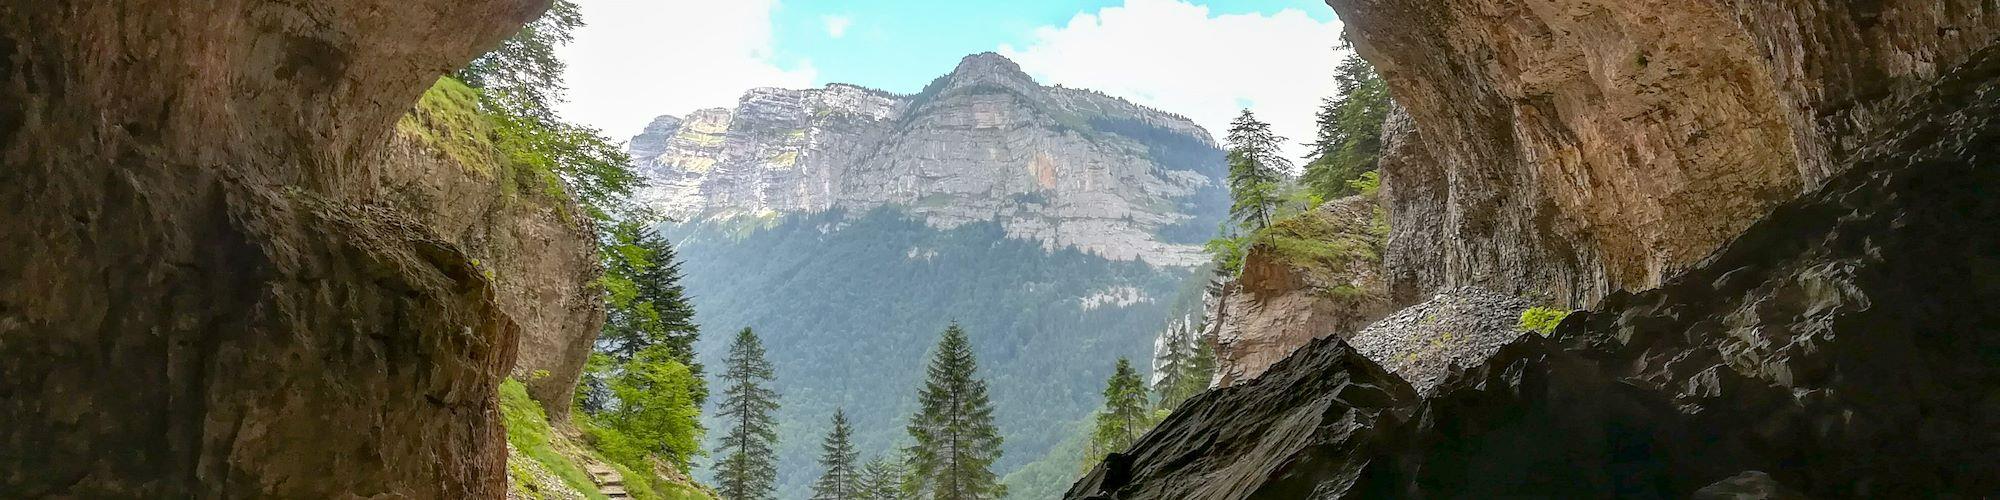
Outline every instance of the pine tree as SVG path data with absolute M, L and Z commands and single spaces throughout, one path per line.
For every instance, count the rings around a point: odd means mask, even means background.
M 1184 371 L 1180 378 L 1180 386 L 1176 390 L 1177 397 L 1185 399 L 1207 390 L 1214 377 L 1217 365 L 1214 338 L 1204 332 L 1197 332 L 1197 339 L 1194 344 L 1192 353 L 1184 367 Z
M 906 459 L 886 457 L 877 457 L 866 465 L 859 474 L 858 498 L 869 500 L 900 500 L 906 498 L 903 487 L 909 473 Z
M 1143 381 L 1126 358 L 1120 358 L 1103 394 L 1105 398 L 1103 410 L 1098 414 L 1092 440 L 1093 455 L 1122 451 L 1130 447 L 1150 426 L 1150 413 L 1147 408 L 1147 397 Z
M 728 383 L 717 419 L 733 426 L 716 451 L 719 460 L 716 476 L 719 493 L 730 500 L 750 500 L 772 498 L 776 473 L 774 449 L 777 440 L 776 423 L 772 415 L 779 406 L 776 393 L 767 387 L 775 376 L 760 341 L 750 328 L 745 328 L 736 337 L 725 361 L 727 367 L 723 377 Z
M 1188 395 L 1179 390 L 1186 385 L 1184 380 L 1188 375 L 1186 368 L 1193 355 L 1194 346 L 1191 339 L 1198 320 L 1193 318 L 1184 320 L 1177 320 L 1170 325 L 1166 335 L 1162 352 L 1158 357 L 1157 372 L 1161 375 L 1152 388 L 1156 396 L 1157 409 L 1174 410 Z
M 681 284 L 680 263 L 670 243 L 650 228 L 634 223 L 621 223 L 610 232 L 615 244 L 607 249 L 605 262 L 607 294 L 607 319 L 596 346 L 604 359 L 594 360 L 580 381 L 577 405 L 588 414 L 600 413 L 613 403 L 607 379 L 622 370 L 641 352 L 658 347 L 696 376 L 695 383 L 686 389 L 697 405 L 706 404 L 708 388 L 703 376 L 703 366 L 695 360 L 693 345 L 699 337 L 699 328 L 693 321 L 694 309 Z
M 954 322 L 945 331 L 928 368 L 928 380 L 919 395 L 920 410 L 911 420 L 907 430 L 916 444 L 910 448 L 911 463 L 919 491 L 936 500 L 972 500 L 1001 498 L 1006 490 L 990 467 L 1000 457 L 1002 439 L 992 422 L 992 406 L 987 396 L 986 382 L 976 377 L 977 364 L 965 332 Z
M 1231 214 L 1245 230 L 1253 232 L 1269 225 L 1283 196 L 1280 191 L 1291 164 L 1282 154 L 1281 145 L 1285 139 L 1274 134 L 1267 123 L 1259 121 L 1250 110 L 1245 109 L 1232 123 L 1226 139 L 1228 147 L 1228 179 L 1233 201 Z
M 1391 105 L 1386 83 L 1378 76 L 1371 65 L 1351 52 L 1337 68 L 1335 75 L 1338 95 L 1324 99 L 1316 114 L 1317 134 L 1301 180 L 1307 189 L 1323 199 L 1332 199 L 1356 193 L 1359 189 L 1353 184 L 1367 173 L 1377 170 L 1380 156 L 1382 127 Z
M 859 492 L 860 478 L 855 468 L 858 456 L 851 443 L 851 430 L 842 410 L 836 409 L 832 422 L 832 426 L 823 443 L 820 463 L 825 471 L 818 481 L 813 485 L 813 500 L 854 500 L 862 498 Z

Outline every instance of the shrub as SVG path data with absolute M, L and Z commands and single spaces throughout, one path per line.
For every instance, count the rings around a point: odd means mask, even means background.
M 1566 310 L 1538 306 L 1522 311 L 1517 328 L 1522 330 L 1535 332 L 1545 337 L 1550 335 L 1553 331 L 1570 312 Z

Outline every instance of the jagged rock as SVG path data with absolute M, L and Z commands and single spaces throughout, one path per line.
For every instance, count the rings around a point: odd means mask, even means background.
M 1226 292 L 1210 314 L 1217 355 L 1216 386 L 1230 386 L 1258 376 L 1272 365 L 1315 338 L 1332 336 L 1346 339 L 1389 311 L 1381 273 L 1382 213 L 1373 196 L 1354 196 L 1322 204 L 1312 211 L 1280 221 L 1262 233 L 1246 252 L 1241 275 L 1225 286 Z
M 519 328 L 502 310 L 496 290 L 464 251 L 412 216 L 377 202 L 383 145 L 398 117 L 434 79 L 515 31 L 548 5 L 535 0 L 84 1 L 7 2 L 0 18 L 0 214 L 0 378 L 0 492 L 22 498 L 342 498 L 347 497 L 500 498 L 504 492 L 504 447 L 494 398 L 496 383 L 512 361 Z
M 1804 500 L 1806 497 L 1781 485 L 1768 475 L 1759 471 L 1747 471 L 1697 490 L 1691 497 L 1696 500 Z
M 1519 314 L 1534 305 L 1526 300 L 1472 287 L 1466 287 L 1440 293 L 1428 301 L 1401 310 L 1368 326 L 1348 339 L 1348 343 L 1356 350 L 1413 386 L 1418 393 L 1428 395 L 1448 375 L 1480 364 L 1501 348 L 1525 333 L 1517 327 Z
M 1320 498 L 1321 480 L 1344 475 L 1338 468 L 1371 452 L 1370 433 L 1397 410 L 1418 400 L 1411 388 L 1334 337 L 1314 339 L 1296 354 L 1280 361 L 1261 377 L 1249 379 L 1239 385 L 1211 390 L 1185 403 L 1126 452 L 1109 456 L 1068 491 L 1067 498 L 1109 499 Z M 1353 480 L 1351 474 L 1331 481 Z
M 1282 487 L 1286 498 L 1379 497 L 1685 497 L 1751 469 L 1810 497 L 1979 497 L 2000 492 L 2000 405 L 2000 307 L 2000 258 L 1999 198 L 2000 166 L 2000 48 L 1992 48 L 1940 80 L 1932 93 L 1906 98 L 1890 116 L 1903 117 L 1854 149 L 1856 155 L 1814 193 L 1780 206 L 1702 263 L 1653 291 L 1614 294 L 1596 311 L 1571 316 L 1548 338 L 1526 335 L 1481 364 L 1446 378 L 1428 397 L 1314 406 L 1310 398 L 1353 380 L 1379 380 L 1387 375 L 1338 341 L 1316 341 L 1254 382 L 1197 396 L 1182 408 L 1196 414 L 1171 417 L 1136 444 L 1122 483 L 1101 467 L 1070 491 L 1071 498 L 1250 498 Z M 1231 466 L 1248 447 L 1274 454 L 1250 463 L 1284 466 Z M 1344 416 L 1331 426 L 1319 415 Z
M 911 97 L 840 84 L 809 90 L 756 88 L 744 94 L 734 109 L 697 110 L 666 134 L 667 116 L 633 139 L 631 150 L 650 180 L 646 199 L 676 218 L 692 220 L 824 211 L 839 208 L 858 215 L 881 205 L 897 205 L 941 228 L 997 219 L 1012 237 L 1041 241 L 1051 248 L 1070 246 L 1118 260 L 1142 259 L 1155 265 L 1190 266 L 1207 261 L 1198 244 L 1219 220 L 1227 201 L 1220 179 L 1221 152 L 1206 131 L 1186 119 L 1085 90 L 1041 86 L 1004 57 L 988 52 L 966 57 L 955 70 Z
M 1616 290 L 1646 290 L 1690 266 L 1775 206 L 1816 186 L 1831 175 L 1896 98 L 1922 90 L 1937 74 L 2000 37 L 2000 13 L 1984 0 L 1900 0 L 1853 2 L 1823 0 L 1644 2 L 1611 0 L 1331 0 L 1358 52 L 1374 64 L 1415 121 L 1387 133 L 1419 132 L 1420 158 L 1393 159 L 1414 152 L 1391 146 L 1382 166 L 1391 196 L 1391 288 L 1402 305 L 1441 289 L 1475 285 L 1583 308 Z

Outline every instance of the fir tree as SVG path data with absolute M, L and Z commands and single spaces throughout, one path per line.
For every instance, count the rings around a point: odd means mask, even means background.
M 1217 365 L 1214 338 L 1198 330 L 1192 352 L 1184 366 L 1180 381 L 1180 385 L 1176 390 L 1176 396 L 1184 400 L 1207 390 L 1214 377 Z
M 878 457 L 867 464 L 860 472 L 856 497 L 867 500 L 900 500 L 908 497 L 904 492 L 904 485 L 909 475 L 906 460 L 900 458 Z
M 859 491 L 859 475 L 855 468 L 858 456 L 851 443 L 851 430 L 843 411 L 837 408 L 832 421 L 832 426 L 823 443 L 820 463 L 825 471 L 818 481 L 813 485 L 813 500 L 855 500 L 861 498 Z
M 1283 196 L 1281 192 L 1283 181 L 1292 164 L 1282 155 L 1281 146 L 1284 139 L 1274 134 L 1267 123 L 1259 121 L 1250 110 L 1245 109 L 1232 123 L 1226 139 L 1228 147 L 1228 179 L 1233 201 L 1231 214 L 1245 230 L 1253 232 L 1269 225 Z
M 1106 453 L 1123 451 L 1131 446 L 1150 426 L 1150 413 L 1147 408 L 1147 393 L 1142 379 L 1125 358 L 1120 358 L 1103 394 L 1105 398 L 1104 407 L 1097 417 L 1091 444 L 1094 456 L 1101 456 Z
M 1391 105 L 1386 85 L 1371 65 L 1357 55 L 1350 54 L 1337 68 L 1335 73 L 1338 95 L 1324 99 L 1316 114 L 1317 132 L 1301 181 L 1310 192 L 1323 199 L 1332 199 L 1356 193 L 1359 189 L 1353 184 L 1367 173 L 1377 170 L 1380 156 L 1382 127 Z
M 1183 385 L 1184 367 L 1190 360 L 1193 348 L 1190 338 L 1191 320 L 1174 320 L 1169 326 L 1165 336 L 1163 349 L 1156 359 L 1157 372 L 1160 376 L 1153 387 L 1159 409 L 1171 410 L 1177 407 L 1185 397 L 1176 390 Z
M 1001 498 L 1006 490 L 990 467 L 1000 457 L 1002 439 L 992 422 L 992 405 L 988 400 L 986 383 L 976 377 L 977 364 L 965 332 L 954 322 L 945 331 L 927 371 L 928 379 L 919 396 L 920 408 L 909 424 L 908 431 L 916 444 L 910 448 L 911 464 L 919 493 L 936 500 L 972 500 Z
M 772 416 L 779 406 L 776 395 L 768 386 L 775 376 L 760 341 L 750 328 L 745 328 L 736 337 L 725 360 L 726 368 L 723 378 L 728 383 L 718 415 L 719 420 L 733 426 L 716 450 L 719 459 L 716 476 L 719 493 L 730 500 L 750 500 L 772 498 L 776 473 L 774 449 L 777 440 L 776 423 Z

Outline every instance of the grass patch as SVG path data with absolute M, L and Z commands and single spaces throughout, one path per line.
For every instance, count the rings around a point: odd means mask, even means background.
M 532 459 L 563 479 L 565 483 L 592 499 L 605 499 L 594 483 L 580 465 L 557 450 L 552 443 L 559 438 L 549 426 L 547 418 L 540 405 L 529 397 L 523 384 L 511 377 L 503 380 L 500 390 L 500 400 L 508 441 L 516 450 Z
M 499 170 L 500 160 L 492 138 L 494 131 L 492 123 L 479 112 L 477 91 L 452 78 L 442 77 L 422 95 L 415 107 L 399 119 L 396 128 L 398 132 L 439 150 L 467 169 L 490 177 Z

